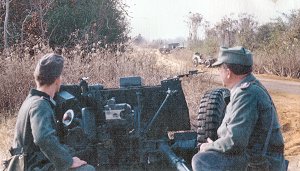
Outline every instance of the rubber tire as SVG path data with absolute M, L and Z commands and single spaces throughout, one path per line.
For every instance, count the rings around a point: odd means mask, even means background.
M 195 58 L 194 57 L 193 62 L 194 67 L 197 67 L 199 64 L 199 62 L 197 58 Z
M 212 64 L 211 64 L 210 60 L 206 60 L 204 63 L 204 65 L 208 68 L 209 66 L 210 68 Z
M 207 142 L 207 138 L 209 137 L 210 139 L 215 140 L 218 138 L 217 134 L 217 130 L 220 125 L 221 125 L 226 109 L 226 107 L 230 100 L 230 92 L 228 89 L 222 88 L 221 89 L 217 89 L 209 91 L 206 92 L 203 96 L 200 101 L 200 105 L 198 114 L 197 119 L 197 140 L 198 146 L 203 143 Z

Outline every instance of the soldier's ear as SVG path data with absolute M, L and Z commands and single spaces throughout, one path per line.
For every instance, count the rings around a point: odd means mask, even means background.
M 226 68 L 225 71 L 227 79 L 231 78 L 233 73 L 232 72 L 229 68 Z
M 60 75 L 57 79 L 56 77 L 55 84 L 58 86 L 60 86 L 62 82 L 62 79 Z

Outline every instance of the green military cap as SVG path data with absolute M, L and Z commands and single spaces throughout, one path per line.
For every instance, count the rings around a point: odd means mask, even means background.
M 253 65 L 253 61 L 252 54 L 249 50 L 244 48 L 240 46 L 236 46 L 238 47 L 226 48 L 228 47 L 222 47 L 220 48 L 220 52 L 217 61 L 211 66 L 218 66 L 224 63 L 234 64 L 238 64 L 247 66 L 251 66 Z
M 55 78 L 60 76 L 62 72 L 64 63 L 64 60 L 62 56 L 52 53 L 53 54 L 48 54 L 42 57 L 39 61 L 35 69 L 34 74 L 36 77 L 45 78 Z

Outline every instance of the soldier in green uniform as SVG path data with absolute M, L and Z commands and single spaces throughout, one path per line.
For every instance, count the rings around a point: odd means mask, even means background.
M 265 144 L 267 145 L 265 157 L 264 157 L 269 164 L 269 170 L 274 171 L 281 171 L 286 169 L 284 157 L 284 143 L 278 120 L 277 113 L 273 102 L 269 94 L 259 81 L 255 78 L 252 72 L 253 61 L 251 52 L 243 47 L 235 47 L 231 48 L 221 48 L 218 59 L 213 65 L 218 67 L 220 76 L 224 86 L 230 89 L 230 102 L 227 106 L 225 115 L 221 125 L 217 131 L 218 139 L 213 141 L 208 138 L 207 143 L 202 144 L 198 153 L 192 158 L 192 166 L 194 171 L 207 170 L 207 171 L 218 170 L 245 170 L 249 163 L 250 156 L 261 156 Z M 269 136 L 269 141 L 265 139 Z M 268 131 L 271 134 L 268 136 Z
M 36 89 L 32 89 L 20 108 L 15 129 L 15 134 L 11 152 L 14 155 L 20 153 L 27 153 L 25 164 L 28 170 L 58 170 L 56 171 L 73 170 L 79 171 L 83 170 L 88 171 L 93 171 L 95 170 L 93 166 L 89 165 L 84 161 L 75 156 L 72 156 L 68 148 L 59 142 L 59 140 L 56 134 L 56 126 L 54 109 L 55 105 L 53 98 L 56 92 L 58 92 L 62 81 L 62 77 L 61 75 L 63 68 L 64 60 L 62 56 L 55 54 L 47 54 L 40 59 L 34 72 L 34 76 L 37 87 Z

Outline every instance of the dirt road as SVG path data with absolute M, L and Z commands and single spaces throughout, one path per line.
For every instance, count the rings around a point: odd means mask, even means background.
M 271 79 L 265 78 L 258 76 L 259 79 L 267 89 L 269 89 L 273 91 L 285 93 L 295 94 L 300 95 L 300 81 L 298 82 L 294 81 L 282 80 Z M 300 103 L 300 98 L 299 101 Z
M 255 74 L 255 78 L 256 76 L 266 88 L 270 91 L 280 93 L 285 93 L 289 94 L 300 95 L 300 80 L 294 80 L 275 76 L 267 75 L 259 75 Z M 220 77 L 218 75 L 218 71 L 212 68 L 208 69 L 205 70 L 212 70 L 209 72 L 214 78 L 214 79 L 217 83 L 221 83 Z M 299 102 L 300 104 L 300 99 Z

